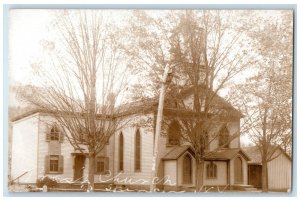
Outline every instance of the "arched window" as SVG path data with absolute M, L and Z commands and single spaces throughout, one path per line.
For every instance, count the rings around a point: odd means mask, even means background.
M 183 176 L 182 180 L 183 184 L 191 184 L 192 182 L 192 159 L 189 154 L 186 154 L 183 159 L 183 173 L 182 177 Z
M 139 129 L 137 129 L 135 137 L 135 171 L 140 171 L 141 169 L 141 137 Z
M 217 178 L 217 165 L 215 163 L 211 162 L 210 163 L 206 165 L 206 175 L 208 179 L 213 179 Z
M 243 174 L 242 163 L 242 159 L 239 157 L 237 157 L 234 161 L 234 173 L 235 183 L 242 183 L 243 181 Z
M 168 132 L 168 144 L 171 145 L 179 145 L 181 133 L 181 129 L 179 124 L 176 120 L 172 121 L 169 127 Z
M 119 171 L 123 171 L 124 169 L 124 141 L 122 131 L 119 136 Z
M 226 126 L 225 125 L 220 129 L 219 134 L 219 147 L 228 148 L 229 148 L 229 132 Z
M 59 128 L 60 127 L 56 124 L 55 124 L 50 127 L 49 128 L 49 129 L 46 134 L 46 141 L 56 141 L 63 142 L 64 135 L 63 134 Z
M 51 129 L 50 136 L 50 140 L 57 140 L 58 142 L 59 138 L 60 132 L 57 126 L 58 125 L 54 125 Z

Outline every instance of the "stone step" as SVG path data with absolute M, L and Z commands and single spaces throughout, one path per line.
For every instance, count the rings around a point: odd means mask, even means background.
M 253 187 L 251 187 L 247 188 L 249 187 L 245 188 L 244 187 L 245 191 L 258 191 L 258 189 Z

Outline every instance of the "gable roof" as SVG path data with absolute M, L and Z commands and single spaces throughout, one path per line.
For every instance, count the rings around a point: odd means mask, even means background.
M 187 151 L 189 151 L 194 157 L 194 152 L 190 146 L 188 145 L 185 145 L 181 146 L 177 146 L 175 147 L 165 155 L 162 159 L 165 160 L 176 160 L 183 154 Z
M 262 163 L 262 159 L 260 151 L 258 147 L 256 146 L 252 146 L 250 147 L 243 147 L 242 150 L 249 156 L 251 160 L 247 163 L 252 164 L 260 164 Z M 284 152 L 281 148 L 278 148 L 274 153 L 273 155 L 277 153 L 275 152 L 279 153 L 276 151 L 278 151 L 282 152 L 278 155 L 282 154 L 286 156 L 290 161 L 291 159 L 291 157 Z
M 239 154 L 242 155 L 248 162 L 250 159 L 250 157 L 244 152 L 239 148 L 228 148 L 226 149 L 220 149 L 215 151 L 209 152 L 204 156 L 205 160 L 230 160 L 234 158 Z
M 247 154 L 250 158 L 250 161 L 247 163 L 252 164 L 261 164 L 262 159 L 261 156 L 260 152 L 258 148 L 259 147 L 253 146 L 251 147 L 244 147 L 242 148 Z
M 248 162 L 250 160 L 249 156 L 245 153 L 239 148 L 231 148 L 227 149 L 222 149 L 215 151 L 209 152 L 204 156 L 204 160 L 210 161 L 208 160 L 230 160 L 237 156 L 238 154 L 242 155 Z M 194 152 L 190 145 L 184 145 L 183 146 L 179 146 L 175 147 L 165 155 L 162 159 L 163 160 L 176 160 L 187 151 L 189 151 L 194 157 Z
M 109 116 L 116 118 L 127 116 L 134 114 L 143 113 L 143 114 L 151 112 L 157 110 L 158 104 L 158 98 L 147 98 L 140 101 L 130 103 L 122 105 L 116 108 L 118 112 L 114 114 L 110 114 Z M 196 114 L 194 111 L 185 109 L 175 108 L 168 104 L 168 101 L 172 101 L 174 94 L 177 94 L 179 99 L 182 99 L 193 94 L 194 87 L 190 87 L 190 88 L 182 90 L 178 93 L 172 93 L 172 91 L 166 94 L 164 112 L 165 115 L 176 115 L 180 114 L 180 116 L 189 116 L 202 115 L 200 114 Z M 228 110 L 232 111 L 234 115 L 241 117 L 243 116 L 241 112 L 233 107 L 231 104 L 226 101 L 221 97 L 215 93 L 214 102 L 214 106 L 218 106 Z M 34 110 L 27 112 L 23 114 L 19 115 L 12 119 L 13 122 L 18 120 L 39 112 L 47 113 L 51 114 L 51 111 L 44 111 L 40 109 L 34 109 Z M 201 84 L 200 89 L 205 89 Z M 98 116 L 102 116 L 100 113 Z M 209 90 L 213 93 L 215 92 Z
M 233 112 L 237 115 L 241 117 L 243 117 L 243 114 L 237 109 L 230 104 L 230 103 L 220 96 L 215 92 L 208 88 L 203 84 L 200 84 L 199 86 L 200 90 L 207 90 L 214 95 L 213 100 L 212 102 L 214 106 L 218 106 L 219 107 L 227 110 L 231 110 Z M 179 93 L 179 97 L 183 98 L 189 96 L 193 94 L 194 88 L 195 87 L 190 87 L 190 88 L 183 90 Z

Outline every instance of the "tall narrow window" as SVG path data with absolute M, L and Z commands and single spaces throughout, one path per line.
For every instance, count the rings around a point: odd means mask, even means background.
M 180 138 L 181 134 L 181 131 L 179 123 L 176 121 L 172 121 L 169 127 L 168 132 L 168 144 L 171 145 L 179 145 Z
M 229 132 L 226 126 L 224 125 L 219 132 L 219 146 L 225 148 L 229 148 Z
M 124 141 L 122 131 L 119 136 L 119 171 L 123 171 L 124 169 Z
M 192 160 L 189 154 L 186 154 L 183 159 L 183 184 L 191 184 L 192 182 Z
M 139 129 L 137 129 L 135 137 L 135 171 L 140 171 L 141 169 L 141 138 Z

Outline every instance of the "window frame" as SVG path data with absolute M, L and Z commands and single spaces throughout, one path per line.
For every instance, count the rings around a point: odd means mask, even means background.
M 139 128 L 138 128 L 135 133 L 135 139 L 134 143 L 135 148 L 134 163 L 134 171 L 137 172 L 141 172 L 142 153 L 141 144 L 141 133 Z M 138 141 L 140 142 L 137 142 Z
M 206 165 L 206 175 L 207 179 L 217 179 L 217 164 L 211 161 Z
M 167 133 L 168 133 L 167 146 L 176 146 L 180 145 L 181 132 L 181 128 L 179 122 L 176 120 L 172 120 L 170 124 L 169 125 Z M 176 133 L 175 133 L 171 130 L 175 130 Z M 179 129 L 178 131 L 175 129 Z
M 119 144 L 118 149 L 118 170 L 119 172 L 123 172 L 124 170 L 124 136 L 122 131 L 119 135 L 118 146 Z
M 182 184 L 184 185 L 188 185 L 193 184 L 193 160 L 191 155 L 187 153 L 183 156 L 182 160 L 183 164 L 184 167 L 186 163 L 185 159 L 186 160 L 188 157 L 190 169 L 189 176 L 189 182 L 187 182 L 185 178 L 187 178 L 184 176 L 186 176 L 185 174 L 186 168 L 183 167 L 182 170 Z
M 230 134 L 228 129 L 226 125 L 225 125 L 223 126 L 222 126 L 219 132 L 219 144 L 218 142 L 219 147 L 225 148 L 229 148 L 230 146 L 229 147 L 230 143 L 229 140 Z
M 57 124 L 53 125 L 50 131 L 50 141 L 59 141 L 60 139 L 60 131 L 57 125 L 55 125 Z
M 49 158 L 50 156 L 49 161 L 49 173 L 59 173 L 59 155 L 50 155 Z M 56 165 L 56 170 L 52 167 L 55 165 Z M 52 163 L 55 162 L 55 164 Z

